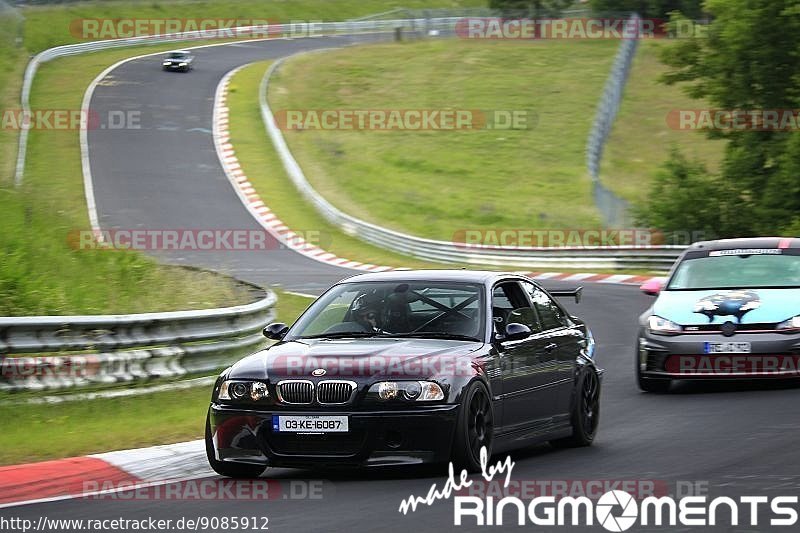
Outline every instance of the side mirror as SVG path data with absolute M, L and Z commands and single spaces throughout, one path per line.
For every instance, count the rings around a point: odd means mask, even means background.
M 656 279 L 651 279 L 644 283 L 640 286 L 640 290 L 646 294 L 653 296 L 657 296 L 663 288 L 663 281 Z
M 513 322 L 508 324 L 505 329 L 505 335 L 502 341 L 509 341 L 520 340 L 529 337 L 532 333 L 529 327 L 523 324 Z
M 279 323 L 272 323 L 267 326 L 263 329 L 263 335 L 267 338 L 273 340 L 281 340 L 285 336 L 288 331 L 288 326 L 284 323 L 277 322 Z

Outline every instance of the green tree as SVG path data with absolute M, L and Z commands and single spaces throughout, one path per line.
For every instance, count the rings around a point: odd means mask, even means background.
M 735 207 L 735 202 L 730 201 L 736 194 L 735 190 L 719 176 L 710 175 L 701 162 L 689 160 L 682 154 L 673 148 L 670 158 L 656 174 L 650 193 L 650 201 L 634 206 L 633 213 L 636 222 L 642 226 L 657 228 L 663 231 L 668 235 L 673 234 L 681 235 L 690 232 L 702 232 L 705 238 L 731 237 L 742 234 L 748 222 Z
M 572 4 L 574 0 L 489 0 L 489 7 L 499 11 L 506 16 L 517 17 L 530 17 L 534 18 L 559 16 L 563 10 Z
M 680 12 L 685 16 L 691 19 L 696 19 L 701 17 L 702 13 L 702 0 L 590 0 L 590 4 L 594 12 L 601 14 L 606 13 L 625 13 L 636 12 L 641 16 L 647 18 L 657 18 L 666 19 L 673 12 Z
M 666 83 L 684 83 L 688 95 L 706 100 L 713 108 L 736 110 L 784 110 L 800 108 L 800 0 L 708 0 L 704 8 L 713 16 L 710 24 L 700 25 L 676 18 L 673 23 L 693 28 L 689 37 L 676 40 L 675 46 L 665 48 L 662 59 L 672 70 L 663 78 Z M 709 135 L 726 139 L 725 157 L 718 177 L 708 179 L 723 187 L 727 194 L 713 197 L 722 212 L 737 213 L 740 220 L 736 234 L 743 235 L 778 233 L 790 229 L 800 211 L 800 131 L 796 129 L 792 131 L 768 131 L 738 130 L 709 131 Z M 645 207 L 658 212 L 658 203 L 666 200 L 652 196 Z M 681 193 L 673 187 L 665 184 L 660 192 L 667 196 Z M 727 234 L 732 228 L 720 221 L 720 233 Z M 695 183 L 698 195 L 707 194 L 707 189 Z M 672 165 L 680 165 L 679 155 L 673 154 Z

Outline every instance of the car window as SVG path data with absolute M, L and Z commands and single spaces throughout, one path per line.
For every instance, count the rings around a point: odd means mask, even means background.
M 520 323 L 526 325 L 533 331 L 537 331 L 539 328 L 538 320 L 525 295 L 519 284 L 515 281 L 508 281 L 499 284 L 494 287 L 493 292 L 492 306 L 493 312 L 493 321 L 498 332 L 503 332 L 506 325 L 512 322 Z
M 550 296 L 534 284 L 527 282 L 521 282 L 529 296 L 538 315 L 541 325 L 541 330 L 546 330 L 553 329 L 567 325 L 567 321 L 563 312 Z
M 535 310 L 531 307 L 523 307 L 512 310 L 508 317 L 508 323 L 519 323 L 528 326 L 533 333 L 540 331 L 541 327 Z

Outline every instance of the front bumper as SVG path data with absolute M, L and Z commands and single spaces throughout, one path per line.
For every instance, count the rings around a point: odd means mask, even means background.
M 210 421 L 216 460 L 293 467 L 334 466 L 380 466 L 442 462 L 449 460 L 459 405 L 442 405 L 402 411 L 298 411 L 281 410 L 269 411 L 244 410 L 212 403 L 210 411 Z M 272 428 L 272 414 L 287 415 L 310 414 L 345 415 L 349 416 L 349 431 L 345 433 L 305 434 L 275 432 Z
M 654 335 L 645 328 L 641 328 L 637 345 L 637 362 L 640 375 L 644 377 L 681 379 L 758 378 L 800 378 L 800 334 L 766 332 L 762 333 L 742 333 L 729 337 L 712 333 L 704 334 Z M 725 353 L 713 354 L 705 353 L 706 342 L 749 342 L 751 351 L 747 353 Z

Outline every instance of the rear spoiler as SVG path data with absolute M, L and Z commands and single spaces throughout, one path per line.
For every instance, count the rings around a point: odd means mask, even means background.
M 579 303 L 581 299 L 581 295 L 583 287 L 581 286 L 574 289 L 551 290 L 547 291 L 553 296 L 558 297 L 574 297 L 576 303 Z

